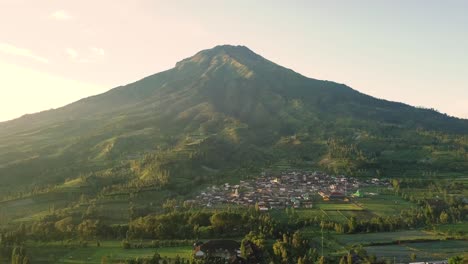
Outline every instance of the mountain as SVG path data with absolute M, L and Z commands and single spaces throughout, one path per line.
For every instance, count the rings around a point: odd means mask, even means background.
M 202 185 L 254 175 L 263 169 L 311 168 L 362 176 L 462 175 L 468 173 L 468 120 L 451 117 L 433 110 L 417 108 L 404 104 L 378 99 L 361 93 L 343 84 L 309 78 L 269 61 L 246 47 L 224 45 L 202 51 L 177 63 L 174 68 L 98 95 L 86 98 L 61 108 L 24 116 L 16 120 L 0 123 L 0 197 L 57 185 L 76 183 L 92 188 L 93 193 L 106 193 L 129 189 L 155 188 L 173 193 L 185 194 Z

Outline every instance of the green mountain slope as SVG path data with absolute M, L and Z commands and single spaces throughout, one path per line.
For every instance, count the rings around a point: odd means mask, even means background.
M 183 193 L 201 184 L 252 174 L 263 168 L 288 167 L 311 167 L 357 175 L 442 175 L 446 173 L 468 174 L 468 120 L 454 118 L 431 110 L 415 108 L 408 105 L 377 99 L 358 92 L 342 84 L 308 78 L 274 63 L 241 46 L 218 46 L 181 61 L 172 69 L 145 78 L 134 83 L 115 88 L 103 94 L 83 99 L 62 108 L 38 113 L 0 124 L 0 196 L 12 195 L 18 191 L 28 191 L 50 185 L 62 184 L 66 179 L 85 179 L 95 193 L 107 193 L 130 188 L 156 188 Z

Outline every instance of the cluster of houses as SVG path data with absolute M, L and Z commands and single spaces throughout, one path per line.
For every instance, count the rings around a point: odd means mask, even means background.
M 258 205 L 260 211 L 266 211 L 272 209 L 281 209 L 286 207 L 303 208 L 313 208 L 313 197 L 320 195 L 324 200 L 337 199 L 347 200 L 351 197 L 361 197 L 362 193 L 358 190 L 360 186 L 377 185 L 389 185 L 388 181 L 373 179 L 359 182 L 357 178 L 341 176 L 332 176 L 322 172 L 289 171 L 276 174 L 272 174 L 263 173 L 262 176 L 254 180 L 246 181 L 240 181 L 238 185 L 233 185 L 226 183 L 220 186 L 213 186 L 208 188 L 196 197 L 196 201 L 203 206 L 210 207 L 222 204 L 232 204 L 248 206 Z

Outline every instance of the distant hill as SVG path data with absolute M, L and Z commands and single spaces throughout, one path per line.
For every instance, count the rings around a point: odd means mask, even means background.
M 361 176 L 403 176 L 426 175 L 435 176 L 468 174 L 468 120 L 451 117 L 432 110 L 416 108 L 405 104 L 378 99 L 361 93 L 343 84 L 309 78 L 267 60 L 246 47 L 224 45 L 201 51 L 193 56 L 178 62 L 174 68 L 145 78 L 137 82 L 115 88 L 103 94 L 86 98 L 61 108 L 24 116 L 16 120 L 0 123 L 0 196 L 50 185 L 61 184 L 66 180 L 81 180 L 94 188 L 95 192 L 110 192 L 118 189 L 155 187 L 174 192 L 188 192 L 198 185 L 255 174 L 263 169 L 312 168 Z

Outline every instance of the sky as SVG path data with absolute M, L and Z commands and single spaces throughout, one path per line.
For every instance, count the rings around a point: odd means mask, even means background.
M 167 1 L 145 0 L 79 0 L 42 0 L 0 0 L 0 121 L 10 120 L 22 115 L 59 107 L 88 96 L 101 93 L 118 86 L 133 82 L 149 75 L 174 67 L 175 63 L 198 52 L 221 44 L 244 45 L 268 59 L 309 77 L 344 83 L 359 91 L 376 97 L 433 109 L 461 118 L 468 118 L 468 1 L 396 0 L 343 0 L 303 1 L 255 0 L 220 1 L 216 0 L 173 0 Z

